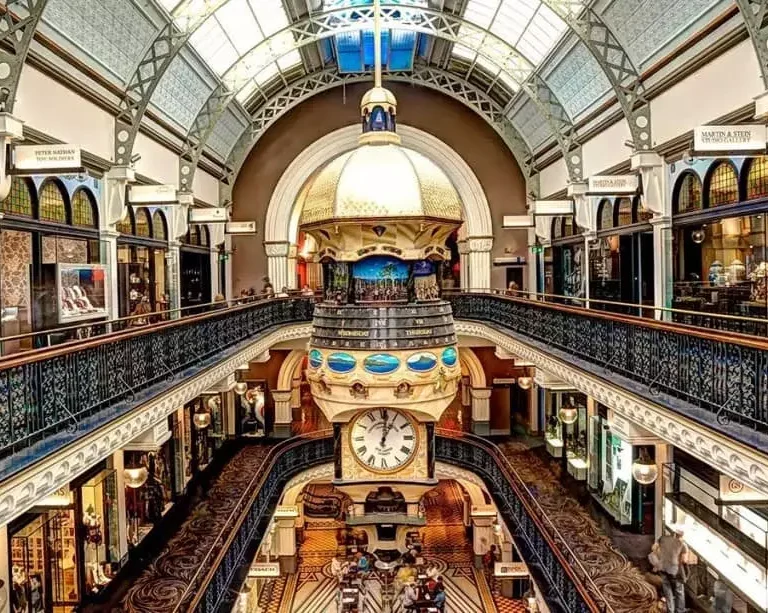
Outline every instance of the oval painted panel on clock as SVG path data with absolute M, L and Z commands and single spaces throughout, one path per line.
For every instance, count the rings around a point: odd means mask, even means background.
M 457 351 L 455 347 L 447 347 L 442 354 L 442 360 L 445 365 L 449 367 L 455 366 L 458 360 L 458 355 Z
M 308 358 L 309 365 L 313 368 L 318 368 L 322 365 L 323 361 L 323 356 L 321 352 L 316 349 L 312 349 L 309 353 Z
M 427 352 L 415 353 L 407 359 L 406 364 L 409 370 L 417 372 L 427 372 L 433 369 L 437 364 L 437 358 L 434 354 Z
M 333 371 L 337 373 L 347 373 L 353 370 L 356 365 L 356 359 L 350 354 L 342 352 L 336 352 L 338 353 L 333 353 L 328 356 L 327 361 L 328 367 Z
M 350 425 L 349 442 L 352 453 L 356 460 L 370 471 L 380 473 L 390 473 L 400 470 L 412 461 L 418 446 L 418 435 L 415 423 L 405 413 L 389 408 L 377 408 L 367 410 L 359 414 Z
M 373 374 L 382 375 L 394 372 L 400 366 L 400 361 L 395 355 L 379 353 L 371 355 L 365 358 L 364 363 L 365 370 Z

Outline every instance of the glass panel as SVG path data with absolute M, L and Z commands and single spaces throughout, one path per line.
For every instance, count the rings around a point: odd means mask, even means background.
M 130 211 L 127 211 L 123 218 L 116 225 L 117 231 L 123 234 L 128 235 L 133 235 L 133 230 L 131 216 Z
M 134 547 L 146 536 L 172 505 L 173 495 L 173 481 L 171 472 L 173 467 L 172 448 L 172 442 L 168 441 L 156 452 L 125 451 L 125 465 L 138 466 L 145 466 L 148 471 L 148 477 L 146 483 L 140 488 L 125 487 L 129 547 Z
M 614 222 L 614 218 L 613 214 L 614 210 L 612 201 L 607 200 L 603 200 L 600 205 L 599 226 L 600 230 L 613 228 Z
M 111 580 L 117 571 L 120 558 L 119 549 L 119 540 L 116 474 L 115 470 L 104 470 L 81 486 L 83 534 L 85 538 L 82 547 L 86 590 L 90 593 L 100 592 Z
M 39 194 L 39 219 L 41 220 L 65 224 L 67 223 L 67 216 L 66 207 L 63 194 L 57 183 L 51 181 L 44 184 Z
M 73 225 L 93 228 L 96 227 L 96 221 L 94 213 L 95 208 L 95 204 L 86 190 L 80 188 L 74 195 L 72 201 L 72 213 Z
M 616 201 L 617 213 L 617 226 L 623 226 L 633 224 L 632 213 L 632 202 L 630 198 L 621 198 Z
M 152 218 L 153 224 L 153 235 L 155 239 L 162 240 L 167 240 L 166 231 L 166 226 L 164 216 L 161 211 L 155 211 Z
M 702 209 L 702 185 L 698 176 L 692 172 L 688 172 L 683 176 L 678 185 L 678 189 L 675 200 L 677 213 L 683 213 L 689 211 Z
M 730 163 L 723 162 L 717 165 L 713 171 L 709 181 L 708 206 L 712 207 L 738 202 L 738 180 L 736 172 Z
M 33 214 L 31 193 L 27 181 L 20 177 L 14 177 L 12 180 L 10 193 L 2 203 L 2 213 L 32 217 Z
M 768 196 L 768 157 L 764 156 L 760 156 L 751 161 L 747 178 L 747 200 L 750 200 Z
M 145 237 L 151 237 L 151 225 L 148 211 L 144 208 L 139 208 L 135 214 L 136 232 L 136 236 Z

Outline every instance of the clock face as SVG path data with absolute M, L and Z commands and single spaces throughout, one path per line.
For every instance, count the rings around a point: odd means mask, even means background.
M 403 467 L 413 459 L 417 446 L 417 433 L 413 422 L 402 413 L 393 409 L 377 408 L 361 413 L 350 426 L 350 444 L 354 457 L 368 469 L 375 472 L 393 472 Z

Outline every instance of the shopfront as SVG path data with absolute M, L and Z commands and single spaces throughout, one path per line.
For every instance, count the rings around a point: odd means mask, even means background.
M 125 217 L 117 224 L 116 229 L 120 234 L 117 241 L 119 316 L 123 317 L 146 312 L 146 306 L 140 306 L 143 302 L 152 311 L 165 311 L 170 307 L 167 286 L 166 256 L 168 245 L 168 232 L 166 219 L 162 210 L 145 207 L 138 208 L 128 207 Z
M 98 182 L 91 178 L 13 177 L 9 195 L 0 205 L 3 216 L 0 222 L 0 331 L 3 337 L 101 319 L 108 316 L 107 280 L 98 229 Z M 32 348 L 33 340 L 3 342 L 2 353 L 9 353 Z M 53 343 L 65 339 L 67 334 L 52 336 Z
M 633 477 L 633 463 L 644 454 L 652 460 L 655 456 L 655 443 L 648 433 L 616 414 L 605 406 L 597 403 L 597 413 L 589 417 L 588 486 L 593 496 L 618 525 L 629 527 L 635 533 L 654 534 L 654 492 L 652 487 L 642 486 Z
M 692 554 L 688 560 L 690 572 L 686 582 L 689 606 L 694 602 L 707 611 L 707 606 L 716 595 L 732 604 L 733 609 L 740 611 L 765 611 L 768 607 L 768 516 L 766 495 L 749 488 L 739 481 L 721 473 L 676 448 L 674 452 L 674 463 L 665 465 L 662 475 L 665 494 L 663 514 L 663 525 L 666 532 L 671 533 L 681 530 L 685 542 Z
M 572 215 L 556 217 L 552 220 L 551 234 L 552 238 L 551 252 L 552 272 L 552 289 L 554 294 L 580 298 L 585 297 L 585 278 L 584 274 L 586 263 L 584 245 L 584 240 L 581 229 L 577 226 Z M 545 251 L 545 263 L 547 255 Z
M 643 208 L 639 196 L 602 199 L 598 206 L 597 229 L 597 239 L 590 244 L 589 262 L 590 268 L 590 299 L 631 304 L 653 305 L 654 295 L 654 267 L 653 236 L 650 220 L 653 215 Z M 594 308 L 637 314 L 637 310 L 596 302 L 590 304 Z M 643 312 L 652 317 L 652 310 Z
M 765 220 L 768 209 L 768 157 L 747 158 L 735 157 L 730 159 L 700 160 L 673 170 L 674 307 L 687 310 L 762 318 L 768 317 L 768 263 L 768 237 Z
M 211 254 L 210 235 L 206 225 L 190 224 L 188 232 L 181 242 L 180 253 L 180 278 L 181 304 L 182 308 L 198 306 L 211 302 Z

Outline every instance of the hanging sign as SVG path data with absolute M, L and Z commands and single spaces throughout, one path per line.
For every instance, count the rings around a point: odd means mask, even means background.
M 534 223 L 533 216 L 529 215 L 504 215 L 502 221 L 502 228 L 507 229 L 534 227 Z
M 254 563 L 249 567 L 248 576 L 250 578 L 259 578 L 280 577 L 280 565 L 278 561 L 274 563 Z
M 699 126 L 694 129 L 694 150 L 699 151 L 762 151 L 766 149 L 767 133 L 765 124 L 745 124 L 743 125 L 715 125 Z
M 231 221 L 226 223 L 225 230 L 225 234 L 256 234 L 257 231 L 256 226 L 256 221 Z
M 746 502 L 765 502 L 768 498 L 766 495 L 749 487 L 740 481 L 729 476 L 720 474 L 720 499 L 723 503 Z
M 189 223 L 226 223 L 228 220 L 228 212 L 226 208 L 222 207 L 216 207 L 214 208 L 190 208 L 188 219 Z
M 495 564 L 494 573 L 495 577 L 526 577 L 530 574 L 524 562 L 515 562 L 511 561 L 509 562 L 496 562 Z
M 534 204 L 534 215 L 539 216 L 547 216 L 568 215 L 573 214 L 574 211 L 573 200 L 536 200 Z
M 637 192 L 639 186 L 638 175 L 634 174 L 626 175 L 602 175 L 590 176 L 588 179 L 588 187 L 587 192 L 593 194 L 632 194 Z
M 138 185 L 130 187 L 128 199 L 131 204 L 170 204 L 178 202 L 176 186 L 169 184 L 162 184 L 160 185 Z
M 81 156 L 81 150 L 79 146 L 64 144 L 55 145 L 19 145 L 14 147 L 14 170 L 51 170 L 78 169 L 82 167 Z

